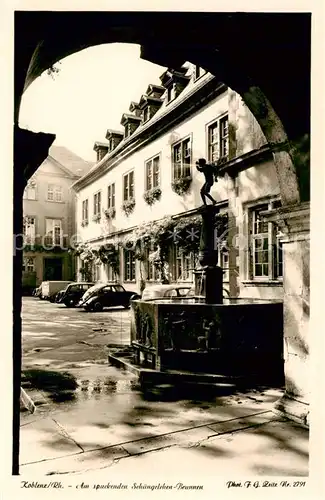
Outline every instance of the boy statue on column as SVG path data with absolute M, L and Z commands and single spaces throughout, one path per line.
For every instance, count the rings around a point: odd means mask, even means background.
M 201 197 L 204 205 L 207 205 L 206 198 L 208 198 L 212 203 L 214 205 L 218 202 L 210 195 L 210 191 L 216 179 L 217 175 L 217 170 L 216 166 L 211 164 L 207 164 L 205 158 L 201 158 L 196 161 L 196 167 L 198 171 L 203 173 L 205 178 L 205 182 L 202 187 L 200 191 Z

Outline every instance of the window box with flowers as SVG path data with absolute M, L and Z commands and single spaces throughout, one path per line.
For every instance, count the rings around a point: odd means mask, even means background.
M 92 218 L 92 221 L 97 222 L 99 222 L 101 218 L 101 214 L 99 213 L 95 214 L 94 214 Z
M 162 192 L 160 187 L 155 187 L 153 188 L 148 190 L 144 193 L 143 197 L 146 203 L 150 206 L 154 204 L 155 202 L 160 200 Z
M 184 177 L 180 177 L 172 181 L 172 189 L 177 195 L 181 196 L 185 194 L 189 191 L 192 181 L 192 180 L 191 176 L 186 176 Z
M 115 207 L 111 207 L 109 208 L 104 210 L 105 216 L 110 219 L 111 219 L 115 218 L 116 214 L 116 212 Z
M 86 227 L 88 224 L 89 223 L 88 220 L 82 220 L 81 222 L 81 226 L 84 227 Z
M 121 208 L 124 212 L 126 216 L 129 216 L 133 211 L 135 207 L 135 200 L 134 198 L 130 198 L 130 199 L 124 201 Z

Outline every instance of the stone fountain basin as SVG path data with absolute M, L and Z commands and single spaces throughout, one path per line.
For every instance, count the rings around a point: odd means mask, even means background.
M 235 375 L 257 375 L 263 378 L 280 380 L 283 376 L 283 305 L 281 301 L 243 298 L 225 299 L 223 304 L 205 304 L 202 298 L 194 297 L 178 299 L 157 299 L 149 301 L 136 300 L 131 303 L 131 342 L 155 354 L 155 368 L 160 370 L 179 369 L 201 372 L 219 373 Z

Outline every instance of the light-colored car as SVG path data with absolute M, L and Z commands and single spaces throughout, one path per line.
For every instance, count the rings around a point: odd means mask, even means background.
M 147 287 L 143 290 L 142 296 L 142 300 L 153 300 L 161 298 L 182 298 L 186 297 L 190 290 L 192 285 L 182 284 L 169 284 L 165 285 L 161 284 L 159 285 L 154 285 Z
M 53 300 L 57 292 L 65 288 L 67 285 L 71 283 L 71 281 L 43 281 L 41 284 L 41 297 L 44 299 L 49 300 Z

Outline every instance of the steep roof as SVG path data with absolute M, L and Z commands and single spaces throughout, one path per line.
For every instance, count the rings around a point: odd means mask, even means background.
M 65 147 L 53 145 L 49 151 L 49 155 L 57 162 L 70 172 L 74 176 L 82 177 L 84 175 L 89 171 L 93 164 L 83 159 Z

